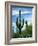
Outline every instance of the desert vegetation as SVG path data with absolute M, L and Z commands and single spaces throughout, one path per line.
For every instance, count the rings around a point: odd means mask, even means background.
M 26 19 L 26 22 L 23 18 L 21 21 L 21 10 L 19 10 L 19 19 L 17 16 L 16 21 L 16 32 L 13 32 L 13 38 L 23 38 L 32 37 L 32 25 L 31 22 L 28 26 L 28 21 Z M 25 22 L 25 26 L 26 25 L 24 30 L 22 30 L 22 29 L 24 25 Z M 14 31 L 13 29 L 12 31 Z

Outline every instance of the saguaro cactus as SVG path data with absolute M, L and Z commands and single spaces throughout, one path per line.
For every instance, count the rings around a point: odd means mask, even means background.
M 16 21 L 16 25 L 19 30 L 19 34 L 21 34 L 21 29 L 23 28 L 24 22 L 24 18 L 22 21 L 21 18 L 21 10 L 19 10 L 19 18 L 17 17 Z

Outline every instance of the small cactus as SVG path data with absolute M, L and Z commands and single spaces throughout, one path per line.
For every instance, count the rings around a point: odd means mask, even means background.
M 24 22 L 24 18 L 22 21 L 21 18 L 21 10 L 19 10 L 19 18 L 17 17 L 16 21 L 16 25 L 19 30 L 19 34 L 21 34 L 21 29 L 23 28 Z M 22 24 L 21 25 L 21 23 L 22 23 Z

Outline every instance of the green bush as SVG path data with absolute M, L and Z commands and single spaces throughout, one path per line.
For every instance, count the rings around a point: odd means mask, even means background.
M 32 37 L 32 24 L 31 24 L 27 26 L 23 32 L 22 30 L 20 35 L 19 33 L 18 29 L 17 32 L 13 34 L 13 38 L 23 38 Z

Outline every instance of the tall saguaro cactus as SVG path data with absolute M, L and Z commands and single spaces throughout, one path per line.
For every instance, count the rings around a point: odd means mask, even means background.
M 21 18 L 21 10 L 19 10 L 19 18 L 17 17 L 16 21 L 16 25 L 19 30 L 19 34 L 21 34 L 21 29 L 23 28 L 24 22 L 24 18 L 22 21 Z

